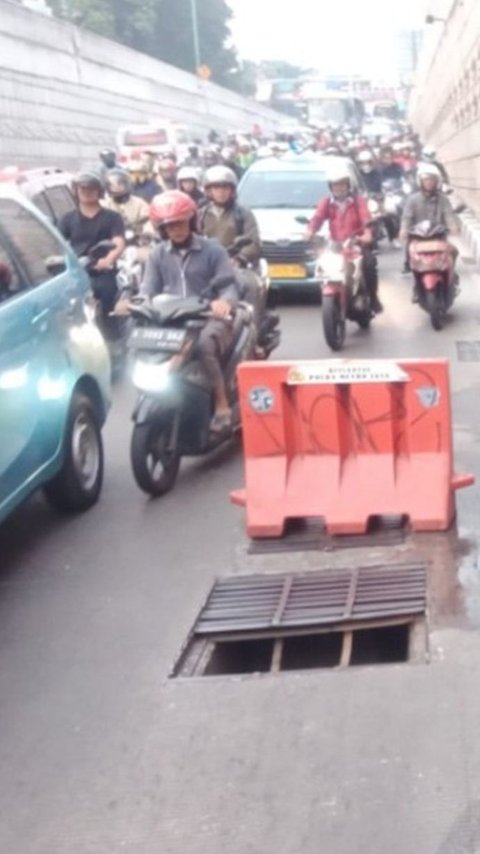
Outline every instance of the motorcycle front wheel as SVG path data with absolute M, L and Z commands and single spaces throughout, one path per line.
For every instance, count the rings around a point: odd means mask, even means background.
M 440 331 L 444 328 L 446 314 L 444 301 L 442 296 L 437 287 L 435 290 L 426 291 L 425 296 L 425 307 L 430 317 L 433 330 Z
M 154 497 L 159 497 L 170 491 L 175 484 L 179 469 L 181 458 L 177 450 L 168 450 L 168 444 L 171 428 L 169 424 L 164 421 L 137 425 L 134 428 L 131 441 L 131 463 L 135 481 L 141 490 Z
M 325 338 L 328 345 L 333 351 L 337 351 L 341 350 L 344 344 L 346 331 L 346 322 L 341 308 L 339 296 L 328 295 L 323 297 L 322 312 L 323 326 Z

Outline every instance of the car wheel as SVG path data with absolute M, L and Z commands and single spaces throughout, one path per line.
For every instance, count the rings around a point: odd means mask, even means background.
M 102 438 L 98 414 L 91 400 L 83 394 L 75 393 L 71 403 L 64 440 L 64 458 L 62 468 L 52 481 L 45 486 L 45 494 L 50 503 L 56 508 L 64 512 L 84 512 L 95 504 L 99 497 L 103 481 L 104 461 Z

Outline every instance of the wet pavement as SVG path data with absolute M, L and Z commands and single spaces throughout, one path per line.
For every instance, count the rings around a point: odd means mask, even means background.
M 113 854 L 123 851 L 145 854 L 300 854 L 410 854 L 477 854 L 480 849 L 480 746 L 476 735 L 480 713 L 480 568 L 478 560 L 480 484 L 458 494 L 458 527 L 447 534 L 410 536 L 396 546 L 273 555 L 249 555 L 241 511 L 227 503 L 228 492 L 243 482 L 240 450 L 234 446 L 218 452 L 212 459 L 185 463 L 175 492 L 158 502 L 148 501 L 135 487 L 128 467 L 130 389 L 116 388 L 114 408 L 106 430 L 107 472 L 104 495 L 97 509 L 82 518 L 59 520 L 38 495 L 0 529 L 0 851 L 4 854 Z M 420 560 L 428 562 L 429 663 L 257 676 L 168 680 L 168 673 L 215 577 L 248 572 L 271 572 Z M 410 280 L 397 274 L 400 254 L 382 255 L 384 313 L 368 334 L 350 329 L 345 355 L 385 357 L 446 356 L 451 362 L 457 470 L 480 472 L 479 422 L 480 363 L 458 361 L 456 341 L 480 341 L 479 279 L 467 264 L 463 288 L 447 328 L 439 334 L 430 328 L 427 316 L 409 302 Z M 283 358 L 317 358 L 329 354 L 323 341 L 318 307 L 306 304 L 282 306 Z

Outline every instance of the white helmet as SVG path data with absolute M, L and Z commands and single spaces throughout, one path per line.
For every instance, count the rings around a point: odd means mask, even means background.
M 420 162 L 417 168 L 417 180 L 420 185 L 422 179 L 429 177 L 432 178 L 436 178 L 439 183 L 441 182 L 441 175 L 439 170 L 434 164 L 430 163 Z
M 342 181 L 349 181 L 351 184 L 351 174 L 348 165 L 340 159 L 339 159 L 337 163 L 332 163 L 328 165 L 326 172 L 326 177 L 329 184 L 331 184 Z
M 217 165 L 208 169 L 205 176 L 204 185 L 206 189 L 214 185 L 229 185 L 236 189 L 238 182 L 237 176 L 233 170 L 225 166 Z
M 199 179 L 198 169 L 194 167 L 188 166 L 184 166 L 179 169 L 177 176 L 177 182 L 180 183 L 183 181 L 194 181 L 198 183 Z
M 369 163 L 374 161 L 374 156 L 372 152 L 368 150 L 362 150 L 358 155 L 358 162 L 361 163 Z
M 434 147 L 428 145 L 424 147 L 422 151 L 422 155 L 426 160 L 430 160 L 434 159 L 436 155 L 436 151 Z

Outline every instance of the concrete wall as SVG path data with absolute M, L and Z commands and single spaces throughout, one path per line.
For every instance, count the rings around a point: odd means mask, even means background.
M 410 106 L 410 118 L 415 128 L 421 135 L 424 141 L 436 146 L 440 158 L 446 165 L 453 185 L 460 196 L 476 213 L 480 213 L 480 0 L 444 0 L 442 17 L 446 18 L 446 22 L 433 24 L 426 40 L 424 52 Z
M 53 163 L 69 168 L 96 159 L 100 148 L 113 143 L 116 130 L 123 124 L 154 119 L 169 119 L 184 122 L 200 131 L 232 128 L 251 129 L 256 122 L 270 131 L 286 120 L 277 114 L 235 94 L 132 50 L 61 21 L 33 12 L 6 0 L 0 0 L 0 166 L 14 163 L 24 166 Z

